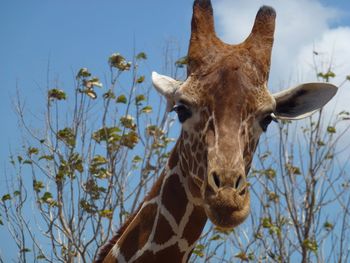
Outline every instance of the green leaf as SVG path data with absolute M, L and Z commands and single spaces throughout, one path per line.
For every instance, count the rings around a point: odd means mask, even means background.
M 276 176 L 276 171 L 274 169 L 270 168 L 269 169 L 263 170 L 263 174 L 269 178 L 271 180 L 275 178 Z
M 205 246 L 200 244 L 199 244 L 197 245 L 196 245 L 193 251 L 194 254 L 200 257 L 204 257 L 204 252 L 203 252 L 205 248 Z
M 332 126 L 328 126 L 327 128 L 327 132 L 330 133 L 336 133 L 336 128 Z
M 299 167 L 295 166 L 290 165 L 292 164 L 288 164 L 287 163 L 286 168 L 289 172 L 291 174 L 297 175 L 301 175 L 301 171 Z
M 123 137 L 121 139 L 121 145 L 124 146 L 128 147 L 129 149 L 133 149 L 135 147 L 139 140 L 139 138 L 136 132 L 132 131 L 128 133 L 123 135 Z
M 237 254 L 236 253 L 235 257 L 238 258 L 243 261 L 249 261 L 249 259 L 248 255 L 244 252 L 241 252 Z
M 255 259 L 254 253 L 252 252 L 248 254 L 248 258 L 250 261 L 254 261 Z
M 347 121 L 350 120 L 350 112 L 346 111 L 342 111 L 340 112 L 339 112 L 338 116 L 343 120 L 345 121 L 346 119 Z
M 162 140 L 163 140 L 165 144 L 169 144 L 171 142 L 177 141 L 175 140 L 177 139 L 166 137 L 167 136 L 162 136 Z
M 262 239 L 264 236 L 261 232 L 257 232 L 254 234 L 254 238 L 258 239 Z
M 78 73 L 76 77 L 77 79 L 80 78 L 86 78 L 91 76 L 91 74 L 87 68 L 81 68 Z
M 350 112 L 346 111 L 342 111 L 337 115 L 341 115 L 350 116 Z
M 323 79 L 327 82 L 328 82 L 330 78 L 334 78 L 336 75 L 335 73 L 330 70 L 328 72 L 324 73 L 321 72 L 317 74 L 317 76 Z
M 111 219 L 113 218 L 113 211 L 111 210 L 103 210 L 99 212 L 99 213 L 101 217 L 105 217 Z
M 97 87 L 102 88 L 103 86 L 102 84 L 97 77 L 95 77 L 91 79 L 84 79 L 83 81 L 83 85 L 87 90 L 91 90 L 94 88 L 92 87 Z
M 52 155 L 44 155 L 40 157 L 39 160 L 45 160 L 50 161 L 54 159 L 54 156 Z
M 106 189 L 102 187 L 99 187 L 94 179 L 90 179 L 84 184 L 85 188 L 85 192 L 86 192 L 90 195 L 92 199 L 97 200 L 101 197 L 101 193 L 105 193 L 106 191 Z
M 93 166 L 94 165 L 97 166 L 106 164 L 107 163 L 108 163 L 107 159 L 104 157 L 100 155 L 96 155 L 96 157 L 95 155 L 91 162 Z
M 73 148 L 74 146 L 75 148 L 75 135 L 72 129 L 70 128 L 65 128 L 63 129 L 58 131 L 57 136 L 58 139 L 62 141 L 69 146 Z
M 69 164 L 71 168 L 71 170 L 75 170 L 81 173 L 84 171 L 82 157 L 77 153 L 72 153 L 69 158 L 68 161 Z
M 214 229 L 216 230 L 214 231 L 216 231 L 223 234 L 228 235 L 231 233 L 232 233 L 233 229 L 234 228 L 229 229 L 231 228 L 227 229 L 229 228 L 224 228 L 216 226 Z
M 95 175 L 95 177 L 96 177 L 100 179 L 107 179 L 111 177 L 112 175 L 112 173 L 108 171 L 104 168 L 100 168 L 93 171 L 90 171 L 91 173 Z
M 346 78 L 346 80 L 350 81 L 350 75 L 347 75 Z
M 147 58 L 147 57 L 146 53 L 142 52 L 138 53 L 140 54 L 137 54 L 136 59 L 138 60 L 142 60 L 140 59 L 146 60 Z
M 97 95 L 95 91 L 91 88 L 87 88 L 85 89 L 80 89 L 79 92 L 83 94 L 85 94 L 92 99 L 96 99 L 97 97 Z
M 154 125 L 149 125 L 148 127 L 147 125 L 146 131 L 147 135 L 152 136 L 159 137 L 163 135 L 164 135 L 164 131 L 161 130 L 158 126 Z
M 269 192 L 268 195 L 270 201 L 274 202 L 278 202 L 279 201 L 279 197 L 278 194 L 277 194 L 274 192 Z
M 139 84 L 140 84 L 144 82 L 145 78 L 145 76 L 141 76 L 135 81 Z
M 22 253 L 27 253 L 32 251 L 28 248 L 24 248 L 19 251 Z
M 275 234 L 280 235 L 281 231 L 279 227 L 274 225 L 272 225 L 269 230 L 269 234 L 271 235 Z
M 329 153 L 330 154 L 328 154 L 324 157 L 327 159 L 333 159 L 334 157 L 334 155 Z
M 102 128 L 97 131 L 93 133 L 92 137 L 96 142 L 100 143 L 103 141 L 107 141 L 111 143 L 114 143 L 120 140 L 121 136 L 120 133 L 121 131 L 119 127 L 104 127 L 106 128 Z
M 103 85 L 100 81 L 98 77 L 94 77 L 88 81 L 90 82 L 92 86 L 100 88 L 104 87 L 103 86 Z
M 329 78 L 333 78 L 337 76 L 336 75 L 334 72 L 330 71 L 328 71 L 327 74 Z
M 41 198 L 41 202 L 42 201 L 46 203 L 51 203 L 53 201 L 53 197 L 51 193 L 49 192 L 45 192 Z
M 151 113 L 152 111 L 152 107 L 150 106 L 146 106 L 140 110 L 142 111 L 140 112 L 145 113 Z
M 133 159 L 132 162 L 134 163 L 138 163 L 142 161 L 142 158 L 140 156 L 136 155 Z
M 263 228 L 271 228 L 273 226 L 270 218 L 263 218 L 262 220 L 262 224 Z
M 103 98 L 106 99 L 115 99 L 115 93 L 114 95 L 113 91 L 109 90 L 109 91 L 103 94 Z
M 38 260 L 42 259 L 46 259 L 45 255 L 41 254 L 40 253 L 37 257 Z
M 185 56 L 179 59 L 175 62 L 175 66 L 179 68 L 184 68 L 188 63 L 188 58 L 189 57 Z
M 323 226 L 324 226 L 324 228 L 328 231 L 329 231 L 333 230 L 334 226 L 333 224 L 327 221 L 326 221 Z
M 132 116 L 128 115 L 124 117 L 119 118 L 122 125 L 123 126 L 126 128 L 130 129 L 134 129 L 136 128 L 136 124 L 134 122 L 134 118 Z
M 210 241 L 213 241 L 222 239 L 222 237 L 218 234 L 215 235 L 210 238 Z
M 27 152 L 30 157 L 32 154 L 36 155 L 40 152 L 39 151 L 37 148 L 33 147 L 29 147 Z
M 89 89 L 85 91 L 86 95 L 88 95 L 90 98 L 95 99 L 97 98 L 97 95 L 95 91 L 91 89 L 92 90 Z
M 56 89 L 52 89 L 48 91 L 48 98 L 51 100 L 66 100 L 67 98 L 67 97 L 64 91 L 62 90 Z
M 118 96 L 116 100 L 117 103 L 121 103 L 126 104 L 127 103 L 127 99 L 125 95 L 121 94 L 123 95 Z
M 40 192 L 42 188 L 43 190 L 44 186 L 43 182 L 35 180 L 33 180 L 33 188 L 36 192 Z
M 11 200 L 11 195 L 10 194 L 6 194 L 2 196 L 1 200 L 4 202 L 10 200 Z
M 308 249 L 312 251 L 313 252 L 317 252 L 318 248 L 318 246 L 315 240 L 313 240 L 307 239 L 303 241 L 303 246 Z
M 322 140 L 318 140 L 317 143 L 318 146 L 321 147 L 326 145 Z
M 146 100 L 145 96 L 142 94 L 138 95 L 137 95 L 135 99 L 137 105 L 140 105 L 141 102 Z
M 81 200 L 80 203 L 81 208 L 85 210 L 87 212 L 91 214 L 91 213 L 95 213 L 97 208 L 96 207 L 95 205 L 89 203 L 85 200 Z
M 109 65 L 112 67 L 116 68 L 121 71 L 125 71 L 130 69 L 131 67 L 131 62 L 126 62 L 125 58 L 121 55 L 118 53 L 113 53 L 109 58 Z
M 13 195 L 15 196 L 19 196 L 21 194 L 20 191 L 16 190 L 18 191 L 14 191 Z
M 271 152 L 269 151 L 265 152 L 263 154 L 259 155 L 259 159 L 264 160 L 268 158 L 270 155 L 271 157 Z
M 301 171 L 299 167 L 294 167 L 296 166 L 292 167 L 292 173 L 297 175 L 301 175 Z

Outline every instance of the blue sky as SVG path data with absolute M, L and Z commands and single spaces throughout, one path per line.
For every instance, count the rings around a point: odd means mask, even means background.
M 0 1 L 0 30 L 1 40 L 0 59 L 0 81 L 3 93 L 0 99 L 0 110 L 3 122 L 0 139 L 0 196 L 6 192 L 5 173 L 9 174 L 9 154 L 10 148 L 13 153 L 21 149 L 22 140 L 13 104 L 16 97 L 16 87 L 18 87 L 21 98 L 25 101 L 27 116 L 32 122 L 33 127 L 41 127 L 36 124 L 43 114 L 46 92 L 48 63 L 50 67 L 49 88 L 56 86 L 65 90 L 73 89 L 75 75 L 81 67 L 86 67 L 103 81 L 105 75 L 108 71 L 107 59 L 113 52 L 120 52 L 128 58 L 132 58 L 133 50 L 146 52 L 149 58 L 144 66 L 150 75 L 152 70 L 162 71 L 163 59 L 163 51 L 167 41 L 172 40 L 176 41 L 183 49 L 182 55 L 186 55 L 191 11 L 191 3 L 187 1 L 177 1 L 173 3 L 168 3 L 164 1 L 102 1 L 97 4 L 93 1 Z M 4 227 L 0 227 L 0 239 L 4 245 L 0 249 L 1 254 L 7 262 L 16 257 L 14 242 L 4 242 L 12 239 Z M 57 78 L 59 83 L 54 83 Z
M 13 106 L 17 86 L 21 97 L 25 100 L 28 111 L 35 116 L 41 112 L 46 89 L 48 64 L 50 64 L 50 87 L 58 79 L 58 86 L 66 89 L 73 85 L 74 75 L 80 67 L 87 67 L 95 74 L 102 77 L 108 69 L 107 58 L 114 52 L 119 52 L 130 58 L 134 50 L 147 52 L 149 58 L 145 66 L 150 73 L 154 69 L 162 74 L 163 51 L 167 41 L 177 41 L 182 55 L 186 54 L 189 35 L 192 6 L 192 1 L 187 0 L 167 1 L 156 0 L 146 1 L 134 0 L 122 1 L 118 0 L 88 1 L 74 0 L 46 1 L 42 0 L 22 1 L 11 1 L 1 0 L 0 5 L 0 34 L 1 38 L 0 53 L 0 81 L 1 85 L 0 110 L 3 123 L 0 134 L 0 174 L 4 174 L 8 162 L 9 150 L 17 151 L 21 146 L 21 139 Z M 344 76 L 350 73 L 350 53 L 350 2 L 345 0 L 300 0 L 290 1 L 268 0 L 213 0 L 216 17 L 216 25 L 218 33 L 224 40 L 237 42 L 242 41 L 251 28 L 255 13 L 260 5 L 265 4 L 275 6 L 278 15 L 275 46 L 271 72 L 271 85 L 274 90 L 280 89 L 281 83 L 294 83 L 301 80 L 314 78 L 308 67 L 312 46 L 323 52 L 325 61 L 331 57 L 339 61 L 337 69 L 342 73 L 334 80 L 336 84 L 341 83 Z M 348 107 L 350 97 L 349 84 L 346 84 L 340 96 L 336 101 L 340 108 Z M 5 181 L 0 175 L 0 185 Z
M 6 163 L 9 147 L 14 148 L 18 147 L 17 123 L 12 104 L 17 86 L 29 109 L 34 113 L 39 110 L 46 86 L 48 62 L 50 65 L 50 72 L 51 80 L 58 78 L 61 86 L 72 85 L 74 74 L 80 67 L 87 67 L 97 75 L 102 75 L 108 70 L 107 59 L 114 52 L 119 52 L 131 58 L 134 46 L 138 51 L 145 51 L 150 58 L 147 66 L 150 70 L 159 68 L 162 62 L 162 50 L 167 39 L 175 39 L 186 47 L 191 7 L 190 1 L 177 1 L 173 4 L 162 1 L 102 1 L 97 5 L 92 1 L 0 1 L 0 26 L 1 44 L 0 57 L 2 62 L 0 66 L 0 82 L 2 86 L 2 93 L 0 107 L 4 125 L 1 131 L 1 137 L 0 164 Z
M 116 51 L 131 57 L 134 46 L 137 51 L 145 51 L 149 58 L 147 65 L 149 71 L 154 70 L 161 71 L 161 66 L 163 62 L 163 51 L 166 41 L 177 40 L 182 53 L 186 53 L 189 34 L 189 26 L 191 15 L 191 1 L 186 0 L 172 1 L 138 1 L 134 0 L 126 1 L 101 1 L 97 4 L 93 1 L 0 1 L 0 35 L 2 36 L 0 54 L 1 61 L 0 68 L 0 79 L 2 93 L 0 107 L 4 125 L 1 131 L 1 138 L 0 162 L 3 166 L 7 160 L 9 147 L 16 149 L 18 145 L 17 123 L 12 104 L 18 87 L 22 96 L 33 114 L 40 109 L 40 103 L 46 87 L 48 62 L 50 65 L 50 72 L 51 80 L 58 79 L 62 86 L 71 85 L 74 74 L 80 67 L 87 67 L 97 75 L 103 75 L 107 69 L 107 59 L 110 54 Z M 219 0 L 213 2 L 217 16 L 216 24 L 218 33 L 224 39 L 230 41 L 240 41 L 245 34 L 236 29 L 235 25 L 229 25 L 230 18 L 239 17 L 246 14 L 237 10 L 242 3 L 246 2 L 244 11 L 255 13 L 258 6 L 265 4 L 274 5 L 276 1 L 249 1 Z M 336 9 L 335 17 L 321 19 L 321 23 L 326 20 L 327 26 L 334 28 L 350 26 L 350 3 L 346 1 L 337 1 L 325 0 L 321 1 L 297 0 L 293 6 L 300 7 L 302 13 L 304 3 L 319 3 L 326 8 L 320 16 L 327 16 L 327 9 L 331 10 L 328 15 Z M 274 72 L 274 63 L 280 67 L 278 59 L 273 62 L 271 74 L 271 79 L 276 79 L 280 72 Z M 283 78 L 288 78 L 293 71 L 287 69 Z M 287 4 L 282 3 L 276 8 L 277 12 Z M 242 28 L 250 29 L 251 24 L 247 23 Z M 276 44 L 283 41 L 276 36 Z M 255 16 L 248 15 L 249 21 L 253 20 Z M 303 18 L 315 20 L 316 16 Z M 226 14 L 225 10 L 231 11 L 232 15 Z M 276 83 L 287 80 L 279 78 Z M 290 36 L 296 33 L 290 32 Z M 317 34 L 315 38 L 321 37 Z

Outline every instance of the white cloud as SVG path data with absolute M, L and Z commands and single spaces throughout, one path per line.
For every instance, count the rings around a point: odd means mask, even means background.
M 330 29 L 330 23 L 342 15 L 342 11 L 332 8 L 323 6 L 321 3 L 315 0 L 295 0 L 291 1 L 271 0 L 262 1 L 260 0 L 238 0 L 236 1 L 228 0 L 214 2 L 214 7 L 217 18 L 217 27 L 220 37 L 225 41 L 231 43 L 238 43 L 244 40 L 249 34 L 255 18 L 256 13 L 261 5 L 269 5 L 274 7 L 277 13 L 275 38 L 272 61 L 270 85 L 272 90 L 277 90 L 282 88 L 281 83 L 292 84 L 308 79 L 312 76 L 314 80 L 315 73 L 310 70 L 312 63 L 312 55 L 313 47 L 323 54 L 333 54 L 333 62 L 337 64 L 341 63 L 342 58 L 350 57 L 350 48 L 344 47 L 349 43 L 350 36 L 349 27 Z M 345 65 L 340 74 L 350 74 L 350 63 L 347 69 Z
M 303 80 L 307 81 L 311 81 L 315 79 L 314 77 L 313 60 L 316 59 L 320 72 L 327 72 L 329 65 L 332 65 L 332 71 L 336 73 L 336 77 L 332 81 L 335 85 L 340 85 L 345 81 L 346 76 L 350 75 L 350 27 L 339 27 L 337 28 L 325 30 L 319 37 L 314 40 L 314 43 L 303 46 L 298 52 L 298 56 L 296 59 L 297 64 L 300 65 L 300 71 L 303 72 Z M 350 95 L 349 82 L 346 82 L 345 85 L 341 86 L 336 97 L 331 103 L 329 108 L 335 108 L 337 112 L 344 110 L 350 110 L 349 104 L 350 100 Z M 317 51 L 318 55 L 314 57 L 311 55 L 313 50 Z
M 256 13 L 261 5 L 269 5 L 274 7 L 277 13 L 275 39 L 273 50 L 269 85 L 271 90 L 275 91 L 304 82 L 316 81 L 315 63 L 318 67 L 318 72 L 326 72 L 331 63 L 332 69 L 338 76 L 330 81 L 339 86 L 350 73 L 350 25 L 331 27 L 332 23 L 336 21 L 345 13 L 341 10 L 324 6 L 318 0 L 295 0 L 291 1 L 271 0 L 222 0 L 213 2 L 216 18 L 216 28 L 221 39 L 229 43 L 240 43 L 248 36 L 253 25 Z M 350 83 L 348 80 L 339 90 L 336 96 L 326 108 L 326 124 L 334 114 L 343 110 L 350 111 Z M 344 140 L 344 145 L 349 145 L 349 137 Z M 319 52 L 317 56 L 313 56 L 313 51 Z

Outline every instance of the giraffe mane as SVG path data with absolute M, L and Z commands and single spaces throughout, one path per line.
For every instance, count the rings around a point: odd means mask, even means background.
M 132 222 L 140 210 L 143 204 L 147 201 L 153 198 L 159 194 L 159 191 L 162 183 L 165 176 L 165 172 L 163 171 L 160 177 L 158 178 L 156 183 L 155 183 L 150 191 L 139 205 L 137 209 L 130 215 L 124 223 L 108 242 L 99 249 L 99 252 L 96 259 L 93 263 L 102 263 L 114 246 L 125 231 Z

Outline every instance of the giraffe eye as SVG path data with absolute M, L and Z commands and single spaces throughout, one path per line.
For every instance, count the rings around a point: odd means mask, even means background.
M 267 129 L 269 124 L 273 121 L 277 122 L 277 121 L 273 114 L 270 114 L 266 116 L 260 121 L 259 125 L 260 123 L 261 128 L 265 133 Z
M 171 111 L 175 111 L 177 113 L 180 123 L 184 123 L 186 120 L 192 116 L 192 113 L 188 106 L 181 104 L 179 105 L 175 105 L 172 109 Z

